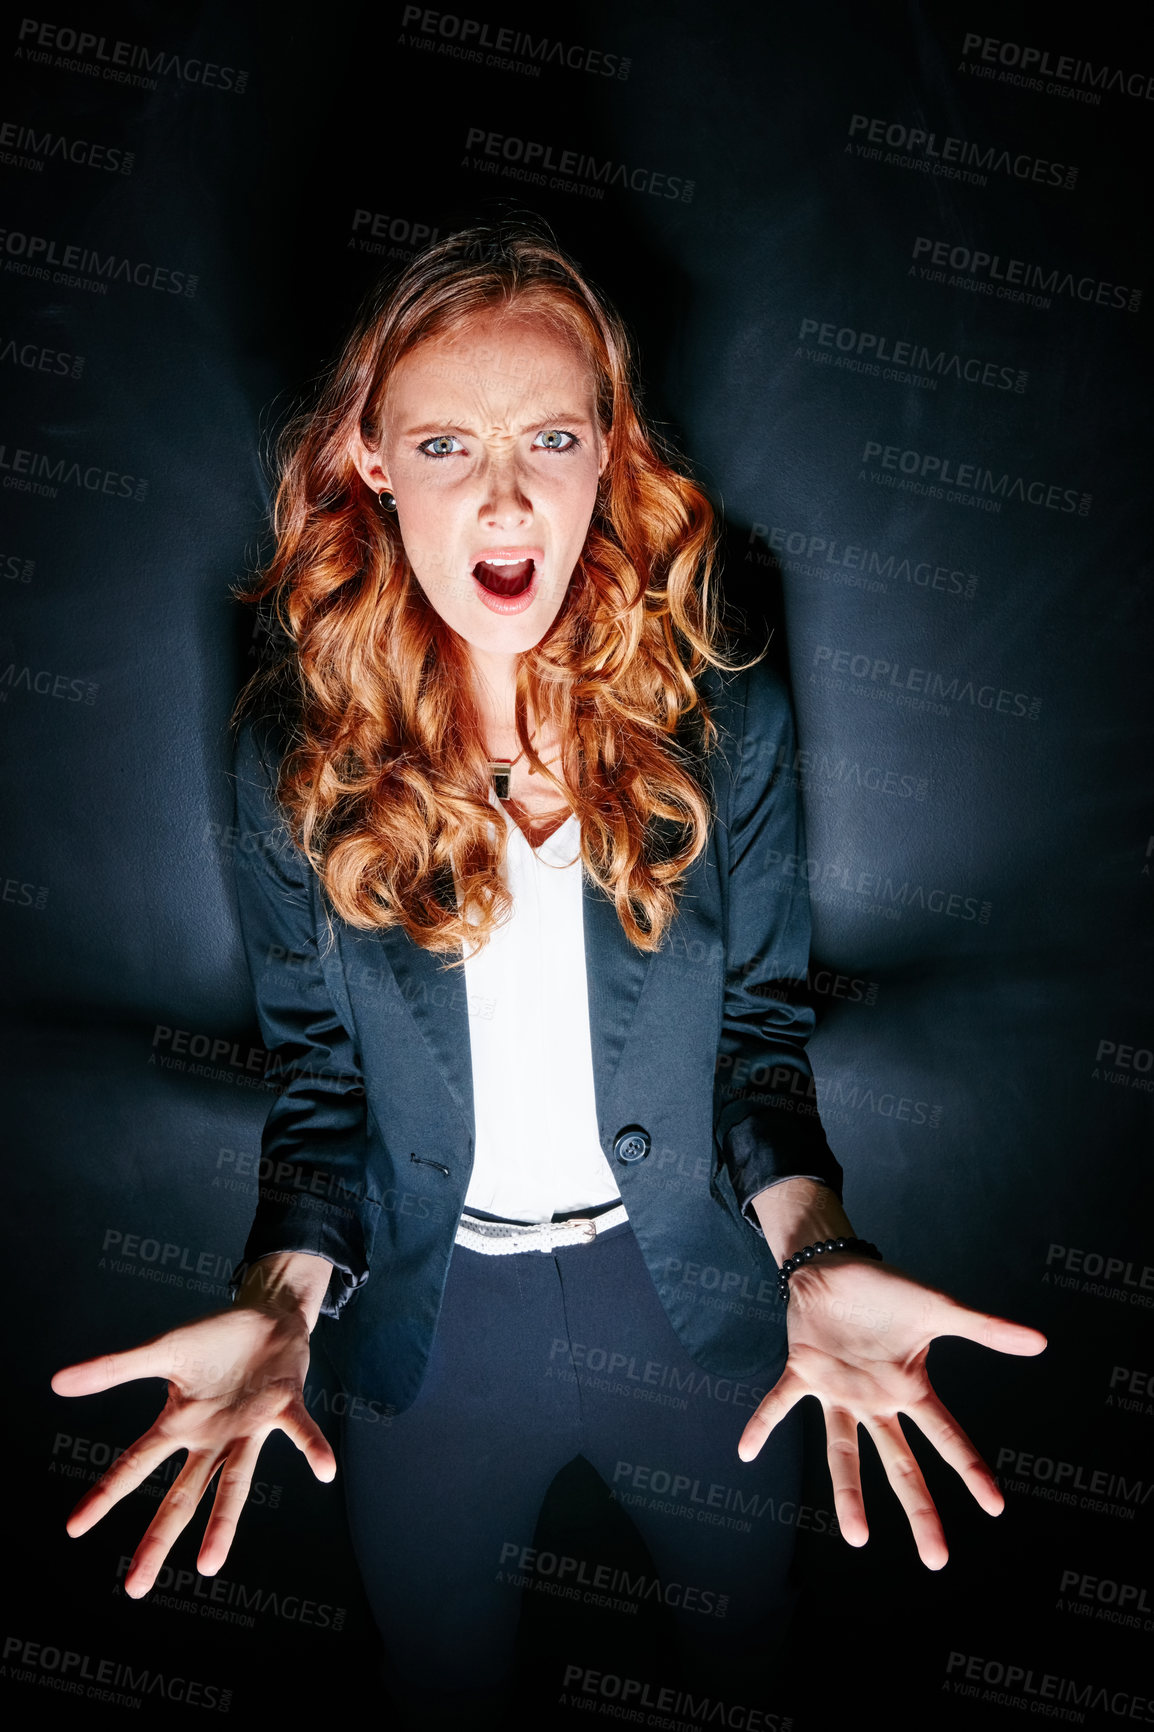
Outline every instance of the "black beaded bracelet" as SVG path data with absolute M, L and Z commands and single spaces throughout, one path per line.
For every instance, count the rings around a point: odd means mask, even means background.
M 788 1258 L 780 1265 L 778 1294 L 784 1305 L 789 1303 L 789 1276 L 800 1267 L 808 1263 L 821 1254 L 845 1250 L 855 1251 L 876 1260 L 882 1260 L 882 1254 L 874 1243 L 855 1237 L 832 1238 L 805 1246 Z

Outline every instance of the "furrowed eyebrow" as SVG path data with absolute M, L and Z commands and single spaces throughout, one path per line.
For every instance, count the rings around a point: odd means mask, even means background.
M 522 430 L 526 431 L 537 431 L 562 427 L 567 423 L 590 426 L 587 416 L 566 410 L 559 410 L 553 412 L 546 418 Z
M 407 438 L 431 434 L 439 432 L 449 434 L 465 434 L 471 437 L 474 436 L 471 430 L 453 422 L 443 421 L 409 428 L 405 430 L 402 436 Z
M 586 427 L 590 424 L 587 416 L 562 410 L 526 424 L 519 429 L 520 433 L 533 432 L 562 427 L 569 423 Z M 401 437 L 409 438 L 440 433 L 477 437 L 475 430 L 450 421 L 446 420 L 428 423 L 406 429 Z

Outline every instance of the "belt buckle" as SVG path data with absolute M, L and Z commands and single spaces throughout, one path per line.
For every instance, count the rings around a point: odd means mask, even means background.
M 570 1236 L 569 1242 L 590 1242 L 596 1238 L 598 1229 L 595 1218 L 581 1218 L 555 1224 Z

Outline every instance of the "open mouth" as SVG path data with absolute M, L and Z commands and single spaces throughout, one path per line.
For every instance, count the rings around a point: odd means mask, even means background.
M 517 561 L 480 561 L 474 566 L 472 574 L 485 590 L 494 595 L 505 598 L 512 598 L 523 594 L 531 584 L 535 569 L 535 563 L 531 557 Z

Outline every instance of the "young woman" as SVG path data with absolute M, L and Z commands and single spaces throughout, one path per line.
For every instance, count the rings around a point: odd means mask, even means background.
M 372 296 L 312 408 L 282 440 L 274 558 L 250 596 L 273 602 L 284 651 L 245 696 L 236 757 L 242 928 L 265 1042 L 287 1079 L 264 1126 L 261 1198 L 229 1308 L 131 1349 L 58 1371 L 56 1391 L 82 1395 L 146 1375 L 169 1380 L 159 1420 L 76 1505 L 67 1531 L 81 1535 L 178 1448 L 189 1454 L 137 1550 L 125 1590 L 143 1596 L 216 1474 L 220 1475 L 197 1566 L 210 1575 L 224 1565 L 264 1438 L 281 1428 L 327 1481 L 338 1462 L 302 1398 L 315 1324 L 350 1397 L 339 1443 L 350 1527 L 397 1691 L 418 1723 L 439 1702 L 472 1726 L 500 1713 L 524 1591 L 543 1587 L 623 1625 L 650 1598 L 677 1622 L 683 1674 L 735 1692 L 785 1622 L 802 1396 L 822 1402 L 837 1522 L 850 1545 L 866 1542 L 856 1430 L 869 1430 L 928 1568 L 947 1561 L 940 1521 L 897 1417 L 908 1414 L 991 1515 L 1003 1502 L 989 1469 L 932 1392 L 925 1359 L 936 1335 L 959 1334 L 1005 1353 L 1036 1354 L 1046 1343 L 1036 1331 L 965 1309 L 880 1261 L 841 1208 L 841 1174 L 816 1117 L 807 1044 L 808 903 L 770 864 L 803 848 L 795 797 L 775 769 L 793 749 L 787 697 L 762 662 L 723 644 L 711 506 L 642 421 L 622 321 L 543 228 L 506 222 L 442 240 Z M 577 1455 L 590 1462 L 633 1520 L 653 1567 L 624 1573 L 605 1557 L 539 1555 L 533 1531 L 549 1483 Z

